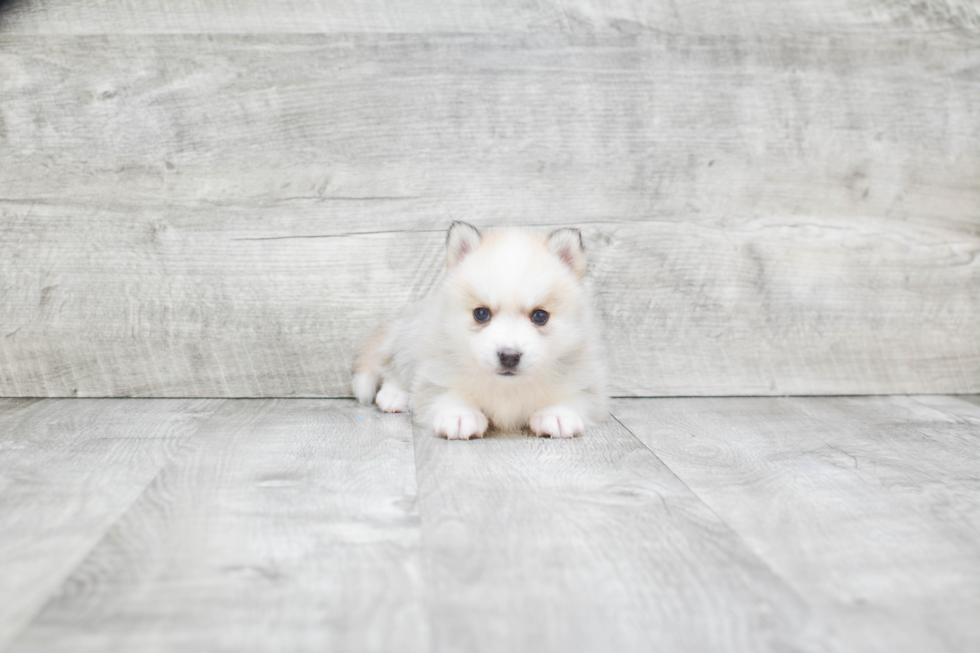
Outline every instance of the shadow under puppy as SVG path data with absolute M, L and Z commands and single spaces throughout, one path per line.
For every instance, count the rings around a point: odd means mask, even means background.
M 605 416 L 605 380 L 590 303 L 581 281 L 587 263 L 580 233 L 577 229 L 558 229 L 546 237 L 516 228 L 481 233 L 467 222 L 453 222 L 447 233 L 447 274 L 440 289 L 411 308 L 409 313 L 375 335 L 357 358 L 352 384 L 356 397 L 366 405 L 375 400 L 382 412 L 413 412 L 416 422 L 432 426 L 436 434 L 452 439 L 482 437 L 491 422 L 498 429 L 513 430 L 528 426 L 535 435 L 567 438 L 583 433 L 586 425 Z

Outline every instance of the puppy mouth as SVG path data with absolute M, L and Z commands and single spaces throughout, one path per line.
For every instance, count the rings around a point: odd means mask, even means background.
M 503 370 L 505 371 L 500 371 L 496 374 L 499 376 L 518 376 L 518 373 L 512 370 Z

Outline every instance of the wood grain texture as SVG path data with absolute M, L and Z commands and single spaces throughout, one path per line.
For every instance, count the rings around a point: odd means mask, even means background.
M 975 397 L 923 396 L 856 398 L 631 399 L 613 402 L 614 417 L 572 441 L 553 441 L 500 432 L 475 442 L 449 442 L 410 426 L 407 416 L 385 416 L 346 400 L 168 400 L 0 399 L 0 648 L 9 652 L 102 651 L 569 651 L 610 650 L 904 652 L 976 651 L 980 638 L 975 616 L 980 610 L 980 408 Z
M 516 434 L 493 433 L 482 441 L 460 442 L 435 438 L 429 430 L 416 430 L 415 439 L 424 548 L 434 651 L 639 651 L 643 650 L 738 651 L 817 650 L 826 634 L 800 597 L 791 592 L 662 463 L 613 420 L 571 441 L 555 441 Z
M 189 439 L 221 402 L 212 400 L 110 400 L 46 401 L 0 400 L 0 595 L 0 649 L 5 645 L 35 614 L 179 448 Z
M 751 39 L 670 35 L 187 35 L 23 36 L 0 34 L 4 126 L 1 199 L 72 206 L 76 216 L 116 209 L 244 209 L 255 222 L 268 209 L 321 219 L 319 233 L 428 227 L 455 216 L 490 221 L 563 223 L 602 220 L 797 217 L 956 218 L 977 221 L 980 85 L 971 73 L 980 57 L 968 42 L 867 36 Z
M 666 395 L 980 392 L 980 261 L 980 88 L 974 74 L 978 51 L 962 38 L 865 33 L 738 37 L 604 33 L 227 36 L 161 35 L 46 36 L 0 32 L 0 293 L 0 394 L 15 396 L 346 396 L 353 353 L 373 327 L 434 286 L 441 263 L 441 232 L 452 218 L 482 224 L 580 225 L 586 230 L 593 263 L 589 277 L 598 298 L 616 395 Z
M 174 651 L 178 650 L 291 651 L 426 651 L 428 626 L 423 607 L 411 429 L 404 416 L 384 416 L 349 402 L 302 400 L 287 402 L 267 400 L 227 402 L 153 482 L 11 646 L 9 651 Z
M 806 225 L 765 220 L 697 226 L 671 222 L 582 225 L 593 261 L 589 277 L 602 323 L 614 395 L 813 394 L 973 390 L 980 381 L 980 343 L 974 328 L 980 318 L 980 262 L 973 252 L 980 242 L 963 223 L 924 225 L 867 220 L 860 229 L 845 222 L 815 219 Z M 203 219 L 147 220 L 132 231 L 133 219 L 120 216 L 115 226 L 104 229 L 113 241 L 101 245 L 71 237 L 72 228 L 44 233 L 51 254 L 42 263 L 6 265 L 8 338 L 0 342 L 0 381 L 4 393 L 13 395 L 342 396 L 349 394 L 349 362 L 372 329 L 433 288 L 443 260 L 443 231 L 241 240 L 231 233 L 213 232 Z M 29 241 L 32 219 L 6 223 L 21 232 L 11 242 Z
M 980 611 L 980 444 L 977 415 L 966 418 L 952 414 L 929 398 L 854 398 L 662 400 L 616 401 L 612 411 L 772 568 L 826 617 L 839 637 L 861 651 L 969 651 L 980 647 L 980 628 L 975 617 Z M 957 400 L 960 409 L 973 406 Z
M 730 2 L 723 0 L 691 0 L 683 3 L 615 0 L 600 3 L 593 0 L 473 0 L 396 2 L 389 0 L 269 0 L 261 2 L 218 0 L 124 0 L 108 3 L 85 0 L 34 0 L 15 4 L 12 13 L 5 17 L 7 30 L 26 34 L 157 33 L 215 33 L 454 32 L 542 32 L 585 33 L 600 30 L 634 33 L 652 31 L 704 34 L 803 34 L 884 30 L 900 33 L 942 30 L 973 35 L 980 33 L 980 10 L 969 0 L 828 0 L 818 3 L 807 0 L 785 0 L 778 2 Z

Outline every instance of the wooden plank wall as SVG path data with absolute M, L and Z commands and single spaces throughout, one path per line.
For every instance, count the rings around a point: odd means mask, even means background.
M 484 225 L 579 225 L 592 258 L 588 275 L 602 320 L 614 395 L 980 393 L 980 6 L 967 0 L 773 0 L 769 2 L 544 0 L 384 1 L 24 0 L 0 13 L 0 396 L 349 396 L 349 363 L 370 329 L 434 287 L 442 265 L 442 232 L 452 218 Z

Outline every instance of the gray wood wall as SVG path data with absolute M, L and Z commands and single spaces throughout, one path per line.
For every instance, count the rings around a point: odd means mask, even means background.
M 442 266 L 442 232 L 452 218 L 484 225 L 581 226 L 592 259 L 588 275 L 601 314 L 614 395 L 980 393 L 980 4 L 971 0 L 689 0 L 534 0 L 385 1 L 49 0 L 11 3 L 0 17 L 0 396 L 346 396 L 352 356 L 373 327 L 434 287 Z

